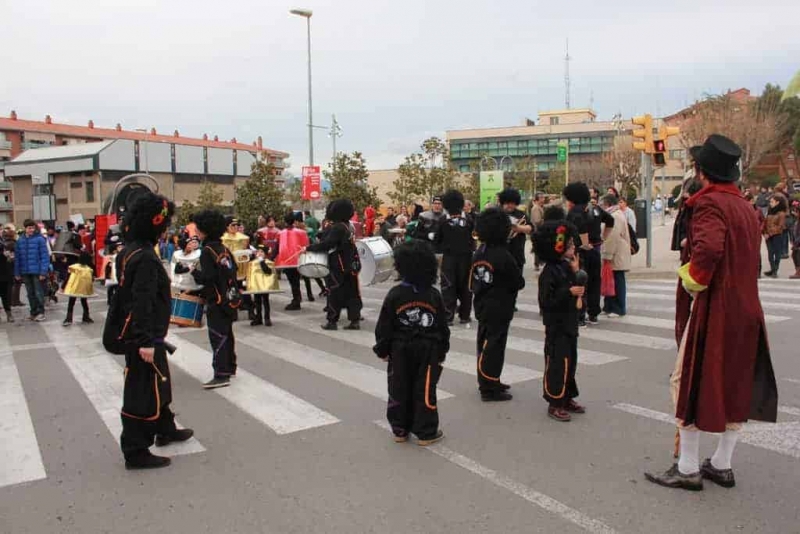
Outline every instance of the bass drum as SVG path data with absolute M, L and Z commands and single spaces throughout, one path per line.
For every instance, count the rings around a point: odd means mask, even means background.
M 307 251 L 299 255 L 297 269 L 302 276 L 309 278 L 324 278 L 329 275 L 328 254 L 325 252 L 311 252 Z
M 172 287 L 180 291 L 196 291 L 202 289 L 203 286 L 196 283 L 190 271 L 199 266 L 201 250 L 195 250 L 187 255 L 182 251 L 176 251 L 173 255 L 172 260 L 169 266 L 168 272 L 172 281 Z M 183 268 L 188 268 L 190 272 L 176 273 L 176 267 L 180 264 Z
M 381 237 L 371 237 L 356 241 L 356 248 L 360 258 L 361 264 L 360 279 L 363 285 L 372 285 L 381 283 L 390 279 L 393 275 L 395 271 L 392 249 L 388 242 Z

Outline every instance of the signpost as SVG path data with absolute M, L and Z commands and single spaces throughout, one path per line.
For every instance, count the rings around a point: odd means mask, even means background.
M 557 163 L 565 163 L 565 185 L 569 183 L 569 150 L 568 141 L 562 141 L 558 143 L 557 150 Z
M 321 199 L 321 173 L 320 166 L 302 166 L 302 199 L 313 201 Z
M 503 171 L 495 170 L 497 171 L 480 171 L 480 208 L 482 209 L 486 203 L 495 204 L 495 197 L 503 188 Z

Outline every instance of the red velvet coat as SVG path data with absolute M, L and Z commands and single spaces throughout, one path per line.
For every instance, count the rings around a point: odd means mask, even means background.
M 770 357 L 763 312 L 758 293 L 758 277 L 761 234 L 756 213 L 733 184 L 716 184 L 703 189 L 686 202 L 691 211 L 688 227 L 688 248 L 691 277 L 698 283 L 709 287 L 697 295 L 692 313 L 687 325 L 688 330 L 676 417 L 707 432 L 724 432 L 727 423 L 737 423 L 752 419 L 774 422 L 777 416 L 777 388 Z M 686 310 L 681 310 L 683 299 L 678 298 L 677 320 Z

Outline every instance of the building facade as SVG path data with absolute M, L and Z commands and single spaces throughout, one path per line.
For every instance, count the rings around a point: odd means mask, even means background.
M 159 184 L 159 191 L 172 199 L 179 205 L 184 201 L 195 201 L 203 181 L 210 181 L 221 186 L 225 203 L 233 202 L 235 184 L 249 176 L 252 163 L 260 156 L 274 164 L 278 177 L 282 173 L 288 153 L 264 148 L 260 137 L 253 145 L 204 137 L 200 139 L 181 137 L 177 131 L 171 136 L 159 135 L 154 129 L 149 132 L 125 131 L 118 125 L 114 130 L 95 128 L 91 121 L 86 128 L 53 123 L 48 116 L 44 122 L 18 120 L 14 112 L 9 118 L 0 118 L 0 147 L 6 147 L 0 154 L 0 165 L 6 181 L 0 181 L 0 209 L 7 206 L 6 218 L 20 222 L 28 217 L 63 222 L 72 215 L 80 214 L 89 219 L 102 212 L 115 183 L 128 173 L 143 172 L 152 175 Z

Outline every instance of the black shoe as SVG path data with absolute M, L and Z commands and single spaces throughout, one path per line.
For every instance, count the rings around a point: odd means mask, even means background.
M 506 391 L 500 390 L 496 390 L 498 391 L 484 392 L 481 393 L 481 400 L 484 402 L 498 402 L 509 401 L 514 397 Z
M 167 457 L 163 457 L 154 455 L 148 451 L 126 458 L 125 465 L 126 469 L 130 470 L 147 469 L 153 469 L 165 467 L 170 465 L 171 459 Z
M 770 277 L 774 274 L 773 273 L 772 271 L 766 271 L 762 274 L 764 274 L 764 276 Z
M 323 290 L 322 289 L 318 295 L 318 296 L 322 298 L 327 296 L 328 294 L 328 290 L 326 289 Z
M 193 429 L 176 429 L 175 431 L 169 434 L 162 434 L 156 435 L 155 441 L 155 445 L 159 447 L 165 446 L 174 442 L 184 442 L 191 438 L 194 434 Z
M 703 490 L 703 480 L 700 471 L 693 474 L 685 475 L 680 473 L 677 462 L 672 467 L 662 474 L 645 473 L 645 478 L 649 481 L 662 486 L 672 488 L 683 489 L 691 491 L 699 491 Z
M 735 487 L 735 478 L 732 469 L 718 469 L 713 466 L 710 459 L 706 459 L 701 466 L 700 471 L 703 478 L 710 480 L 720 486 L 727 488 L 731 488 Z
M 433 444 L 443 439 L 444 435 L 442 431 L 438 430 L 435 435 L 429 438 L 418 438 L 418 445 L 423 446 L 428 446 Z
M 595 316 L 589 316 L 588 319 L 588 323 L 594 325 L 600 324 L 599 323 L 598 318 Z
M 467 325 L 471 324 L 471 319 L 459 319 L 459 324 L 463 325 Z
M 72 319 L 68 319 L 70 318 L 63 320 L 62 326 L 67 327 L 71 326 L 73 322 Z
M 314 294 L 308 294 L 308 299 L 306 299 L 310 302 L 315 302 L 316 299 L 315 298 L 313 295 Z
M 250 326 L 255 326 L 262 325 L 263 323 L 261 319 L 254 319 L 250 322 Z
M 500 389 L 503 391 L 508 391 L 510 388 L 511 390 L 511 385 L 500 382 Z
M 300 303 L 295 301 L 291 301 L 284 309 L 287 311 L 296 311 L 301 309 Z
M 263 325 L 269 327 L 273 326 L 271 319 L 265 319 Z
M 203 389 L 213 389 L 217 388 L 226 387 L 230 385 L 230 377 L 224 376 L 218 376 L 220 377 L 215 377 L 211 380 L 203 384 Z
M 92 318 L 87 316 L 82 318 L 82 323 L 85 324 L 94 324 L 94 322 Z
M 357 322 L 352 322 L 346 326 L 345 325 L 344 330 L 360 330 L 361 328 L 359 322 L 355 321 Z
M 587 326 L 587 322 L 584 320 L 579 320 L 578 322 L 578 326 L 581 327 L 585 327 Z
M 338 325 L 339 324 L 330 322 L 320 326 L 324 330 L 330 330 L 328 331 L 338 330 Z
M 448 322 L 448 326 L 454 326 L 455 323 L 454 320 L 449 320 Z

